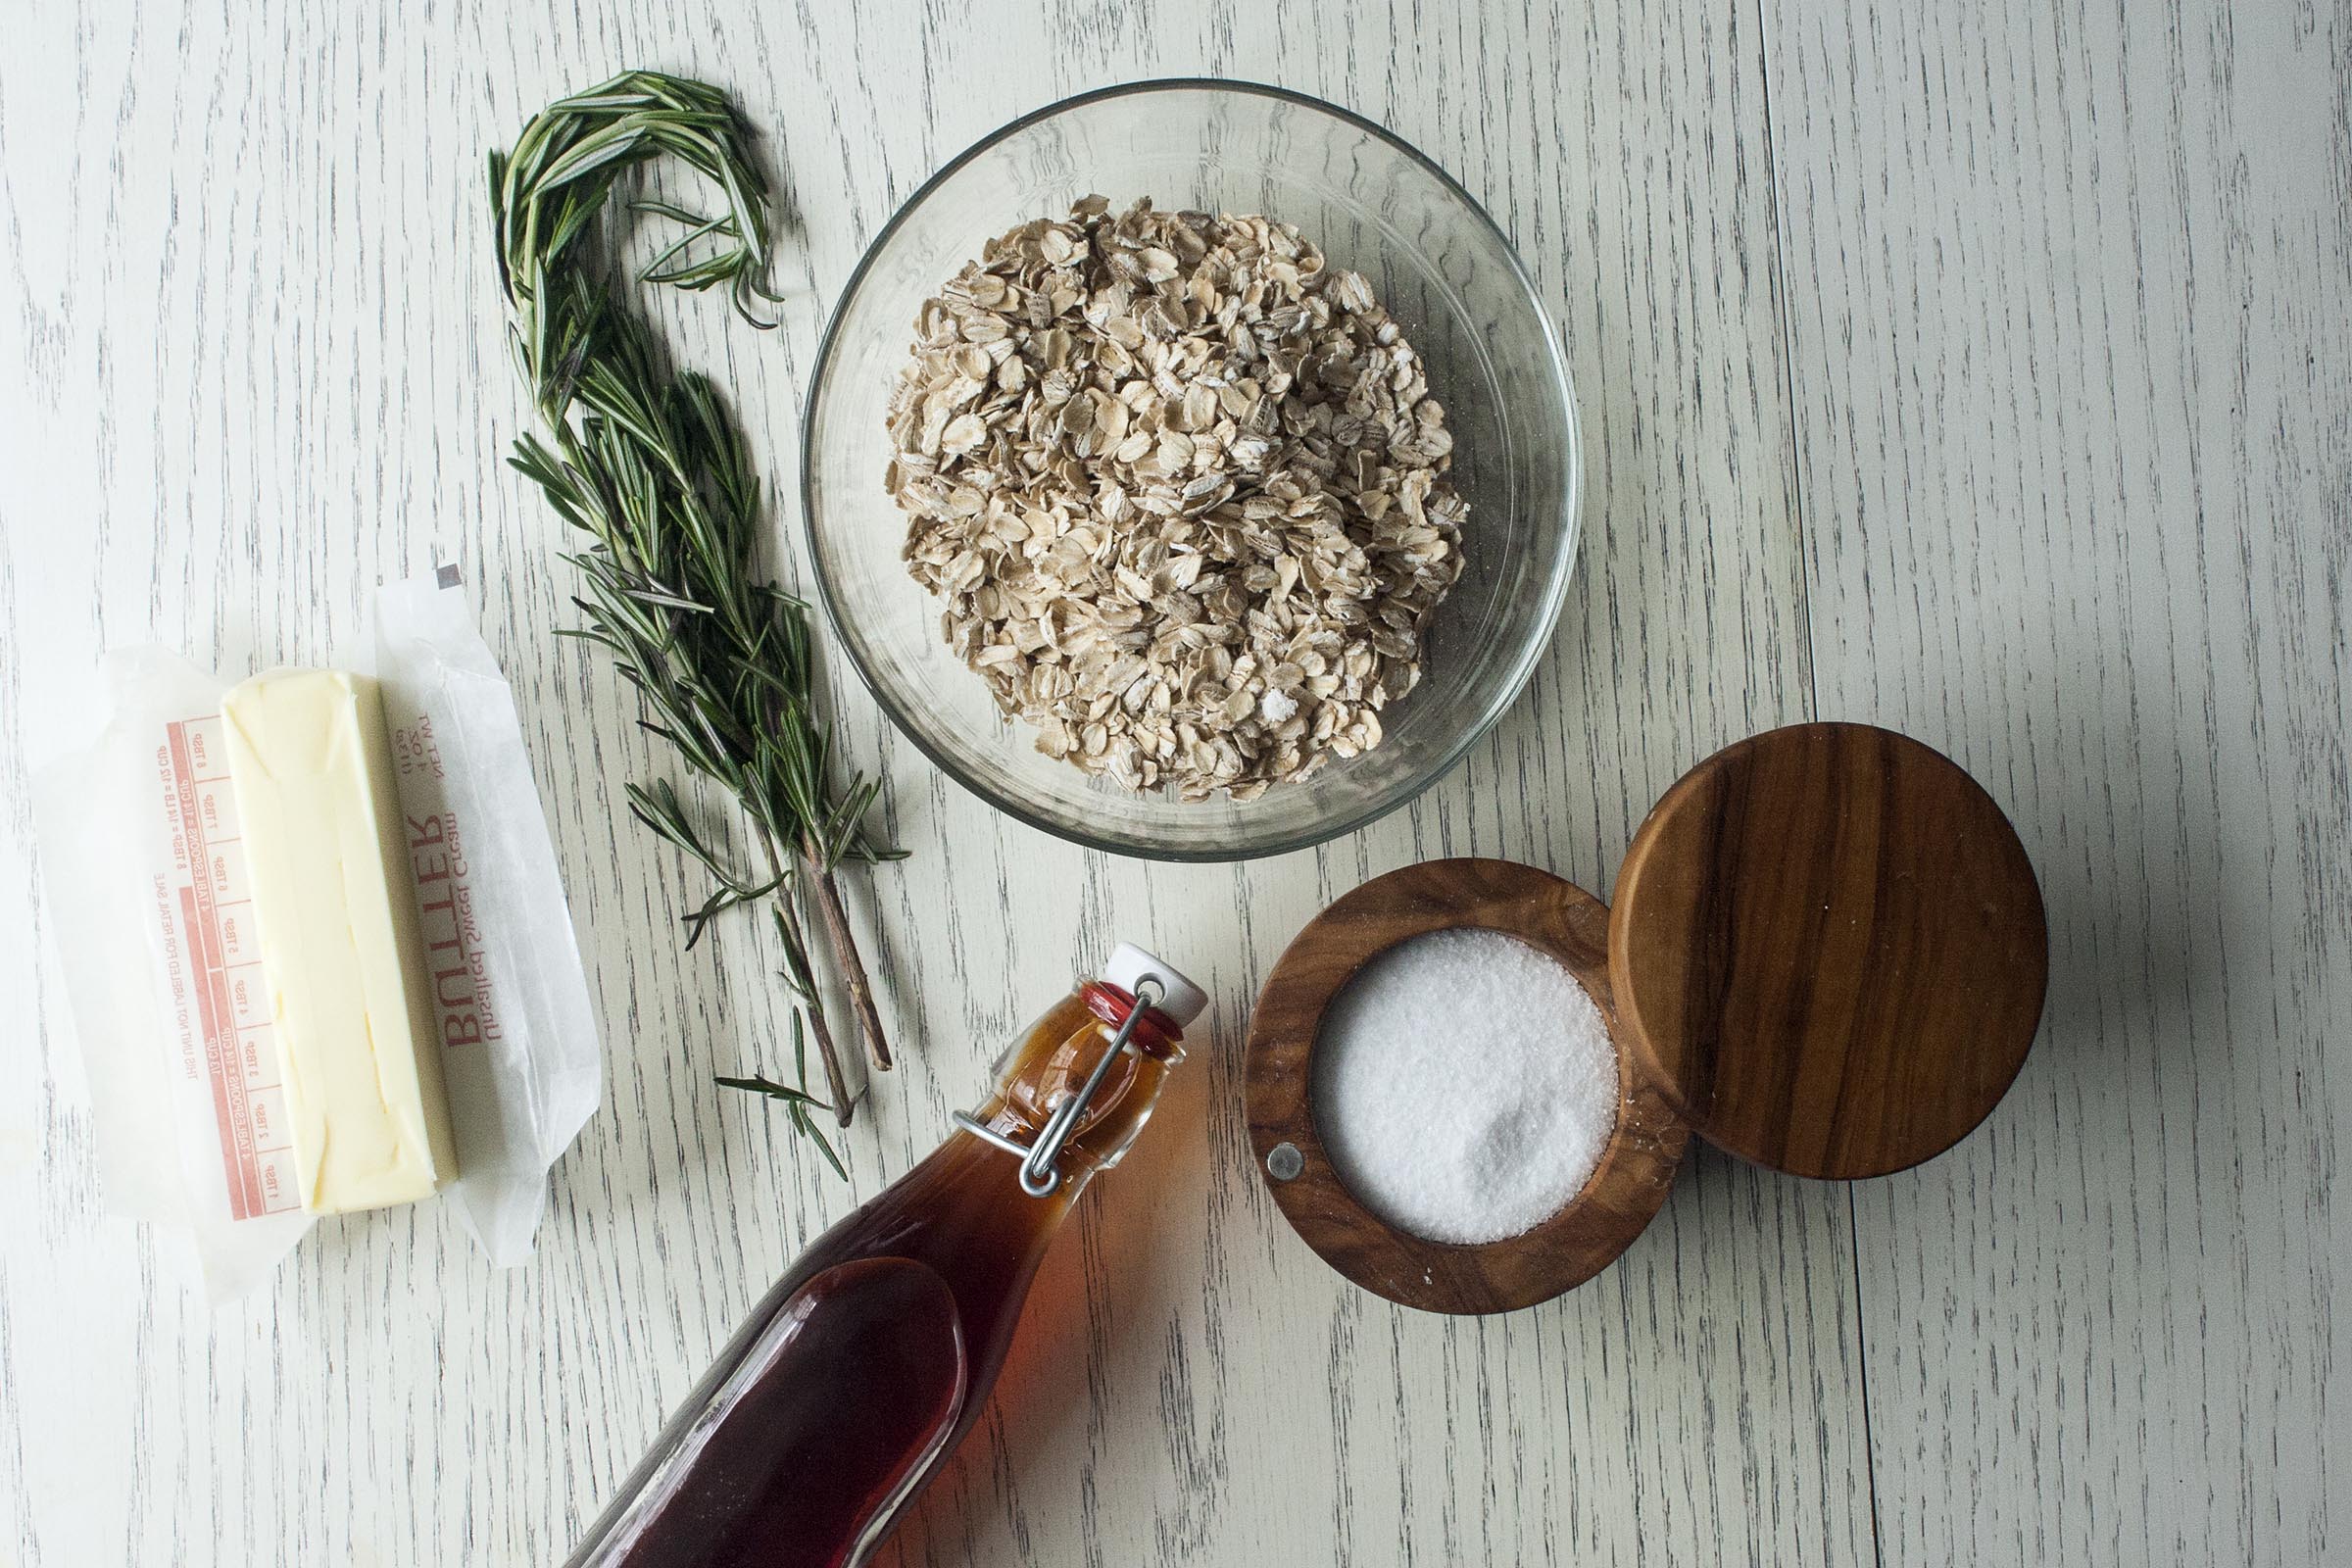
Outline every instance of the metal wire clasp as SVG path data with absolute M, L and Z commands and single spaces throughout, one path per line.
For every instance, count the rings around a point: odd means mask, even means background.
M 1024 1194 L 1040 1199 L 1055 1192 L 1064 1178 L 1056 1162 L 1066 1143 L 1103 1082 L 1112 1063 L 1131 1047 L 1131 1037 L 1146 1013 L 1165 997 L 1165 985 L 1155 976 L 1148 975 L 1137 981 L 1132 1008 L 1118 1026 L 1106 1049 L 1077 1092 L 1065 1098 L 1052 1112 L 1033 1143 L 1026 1146 L 989 1126 L 967 1112 L 956 1112 L 953 1119 L 962 1129 L 1020 1159 L 1019 1180 Z

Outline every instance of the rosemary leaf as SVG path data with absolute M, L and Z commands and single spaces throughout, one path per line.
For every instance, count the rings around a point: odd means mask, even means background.
M 805 1090 L 777 1083 L 762 1076 L 745 1077 L 716 1076 L 713 1081 L 723 1087 L 759 1094 L 784 1102 L 829 1109 L 823 1102 Z

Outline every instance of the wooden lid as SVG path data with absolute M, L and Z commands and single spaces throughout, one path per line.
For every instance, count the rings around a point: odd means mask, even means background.
M 2018 837 L 1991 797 L 1955 764 L 1926 745 L 1873 726 L 1818 722 L 1767 732 L 1716 754 L 1678 782 L 1642 823 L 1620 872 L 1610 928 L 1610 977 L 1625 1035 L 1675 1108 L 1709 1142 L 1752 1161 L 1802 1176 L 1847 1179 L 1897 1171 L 1947 1150 L 1987 1115 L 2017 1074 L 2037 1029 L 2047 979 L 2047 934 L 2038 887 Z

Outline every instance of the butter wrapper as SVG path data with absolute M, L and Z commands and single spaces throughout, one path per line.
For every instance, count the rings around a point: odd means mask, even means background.
M 229 680 L 158 648 L 110 653 L 103 669 L 113 712 L 96 742 L 36 774 L 33 802 L 51 921 L 89 1081 L 104 1198 L 110 1210 L 163 1227 L 192 1250 L 206 1293 L 218 1301 L 262 1284 L 313 1224 L 295 1181 L 268 988 L 264 985 L 219 713 Z M 457 1152 L 457 1175 L 441 1191 L 491 1263 L 509 1267 L 526 1259 L 545 1201 L 547 1173 L 599 1103 L 603 1065 L 587 985 L 511 689 L 471 621 L 453 567 L 383 587 L 375 603 L 372 669 L 381 686 Z
M 377 599 L 374 647 L 432 978 L 460 1173 L 445 1194 L 491 1261 L 509 1267 L 527 1257 L 544 1204 L 548 1172 L 600 1103 L 603 1067 L 595 1017 L 556 859 L 509 685 L 470 619 L 462 589 L 423 578 L 384 586 Z

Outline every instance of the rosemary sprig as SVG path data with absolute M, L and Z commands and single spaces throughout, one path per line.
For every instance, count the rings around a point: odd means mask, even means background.
M 842 861 L 898 858 L 862 827 L 879 783 L 859 775 L 834 786 L 832 723 L 817 710 L 808 606 L 760 577 L 757 562 L 762 493 L 743 433 L 708 377 L 665 368 L 647 323 L 609 280 L 589 240 L 622 172 L 668 155 L 717 186 L 713 216 L 660 201 L 635 202 L 634 210 L 685 225 L 685 232 L 638 274 L 637 283 L 700 291 L 724 284 L 743 317 L 760 327 L 769 238 L 766 184 L 748 152 L 752 134 L 721 92 L 704 83 L 639 71 L 551 105 L 527 123 L 511 152 L 489 157 L 498 258 L 516 365 L 532 393 L 544 433 L 518 437 L 512 462 L 588 542 L 567 558 L 580 571 L 578 637 L 602 647 L 642 699 L 642 724 L 737 803 L 750 828 L 751 854 L 734 851 L 696 823 L 669 781 L 628 787 L 631 814 L 709 871 L 716 890 L 686 921 L 690 948 L 724 910 L 766 902 L 785 952 L 784 977 L 806 1008 L 832 1098 L 791 1098 L 797 1127 L 812 1132 L 808 1108 L 829 1109 L 846 1127 L 853 1107 L 804 935 L 803 907 L 812 907 L 875 1067 L 892 1060 L 834 875 Z

